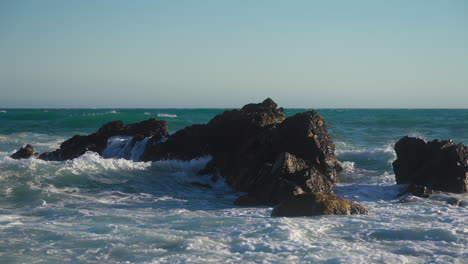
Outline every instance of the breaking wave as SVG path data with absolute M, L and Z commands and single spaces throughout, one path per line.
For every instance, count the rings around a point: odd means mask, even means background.
M 159 113 L 156 115 L 159 117 L 175 118 L 179 117 L 175 114 Z

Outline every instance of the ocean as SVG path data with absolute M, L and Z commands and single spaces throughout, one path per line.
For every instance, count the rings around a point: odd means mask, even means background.
M 371 211 L 372 215 L 302 217 L 296 218 L 270 218 L 271 207 L 236 207 L 232 202 L 243 193 L 234 192 L 222 182 L 217 182 L 210 190 L 191 185 L 191 181 L 210 183 L 209 177 L 195 175 L 211 158 L 205 157 L 187 162 L 173 161 L 143 162 L 121 159 L 109 148 L 106 159 L 92 152 L 73 160 L 61 162 L 36 160 L 13 160 L 9 156 L 26 143 L 30 143 L 40 152 L 54 150 L 65 140 L 76 134 L 94 133 L 104 123 L 115 120 L 132 123 L 151 118 L 166 120 L 172 133 L 191 124 L 206 123 L 224 109 L 0 109 L 0 263 L 461 263 L 468 263 L 468 195 L 437 192 L 430 199 L 413 198 L 404 203 L 397 203 L 402 198 L 395 198 L 403 186 L 396 185 L 391 163 L 396 158 L 393 148 L 396 141 L 407 134 L 428 140 L 452 138 L 456 143 L 468 144 L 468 110 L 378 109 L 317 109 L 328 123 L 329 132 L 336 145 L 336 154 L 344 169 L 339 175 L 340 183 L 333 189 L 338 195 L 362 205 Z M 446 202 L 452 196 L 466 201 L 464 206 L 453 206 Z M 285 109 L 285 114 L 289 116 L 307 109 Z

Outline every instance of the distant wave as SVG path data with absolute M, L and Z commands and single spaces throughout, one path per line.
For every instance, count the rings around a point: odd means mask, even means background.
M 158 112 L 157 116 L 160 117 L 176 118 L 178 116 L 175 114 L 159 113 Z
M 145 112 L 144 115 L 148 115 L 148 116 L 152 114 L 148 112 Z
M 117 114 L 120 112 L 115 111 L 117 110 L 113 110 L 106 113 L 111 114 Z
M 0 110 L 0 113 L 7 113 L 7 111 L 5 110 Z

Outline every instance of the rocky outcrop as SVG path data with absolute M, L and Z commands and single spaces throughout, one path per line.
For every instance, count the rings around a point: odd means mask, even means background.
M 468 147 L 462 144 L 456 144 L 451 140 L 435 140 L 428 142 L 418 138 L 405 136 L 398 141 L 395 145 L 395 151 L 397 155 L 397 159 L 393 163 L 396 180 L 398 184 L 409 184 L 426 187 L 430 189 L 435 190 L 458 193 L 467 192 L 468 178 Z
M 16 159 L 30 159 L 28 158 L 33 157 L 37 158 L 38 154 L 37 152 L 34 152 L 34 149 L 32 145 L 28 144 L 27 144 L 22 147 L 16 152 L 10 156 L 11 158 Z
M 369 214 L 369 211 L 360 205 L 349 201 L 329 193 L 308 193 L 291 197 L 280 204 L 273 209 L 271 216 L 287 216 L 292 217 L 326 215 L 338 215 Z
M 327 132 L 327 123 L 314 111 L 309 111 L 285 118 L 282 108 L 278 108 L 276 104 L 269 98 L 258 104 L 249 104 L 238 110 L 229 110 L 215 117 L 207 125 L 193 125 L 177 132 L 166 141 L 162 143 L 149 145 L 141 159 L 145 161 L 154 161 L 164 159 L 172 159 L 187 160 L 206 155 L 210 155 L 212 159 L 200 173 L 205 174 L 221 175 L 232 188 L 237 191 L 247 192 L 247 196 L 241 198 L 234 203 L 241 205 L 275 205 L 293 195 L 311 192 L 329 192 L 336 181 L 337 160 L 334 154 L 334 144 Z
M 275 205 L 295 195 L 314 192 L 330 192 L 336 181 L 336 171 L 339 167 L 334 152 L 334 144 L 328 134 L 326 121 L 315 111 L 308 111 L 286 118 L 281 108 L 269 98 L 260 103 L 246 105 L 238 110 L 228 110 L 216 116 L 206 124 L 193 125 L 185 128 L 168 137 L 167 122 L 151 119 L 135 124 L 125 125 L 120 121 L 114 121 L 103 126 L 95 133 L 85 136 L 78 135 L 62 143 L 59 149 L 52 152 L 44 153 L 38 157 L 45 160 L 64 160 L 76 158 L 88 151 L 96 152 L 102 155 L 111 137 L 118 136 L 131 136 L 135 139 L 152 136 L 139 160 L 146 161 L 155 161 L 172 159 L 181 160 L 189 160 L 204 156 L 212 156 L 211 160 L 199 174 L 211 174 L 213 181 L 222 176 L 228 185 L 237 191 L 246 192 L 246 196 L 239 198 L 234 204 L 241 205 Z
M 51 152 L 42 153 L 38 158 L 45 160 L 50 160 L 59 161 L 73 159 L 82 155 L 87 151 L 92 151 L 101 154 L 107 145 L 108 139 L 114 136 L 130 136 L 141 139 L 147 137 L 151 137 L 155 140 L 159 140 L 168 135 L 168 129 L 167 122 L 154 119 L 149 119 L 141 122 L 127 125 L 124 125 L 122 121 L 114 121 L 104 125 L 95 133 L 86 136 L 80 135 L 76 135 L 62 143 L 59 149 Z
M 276 104 L 269 98 L 259 104 L 249 104 L 238 110 L 228 110 L 221 114 L 214 117 L 208 124 L 202 125 L 193 125 L 180 130 L 171 136 L 166 142 L 156 145 L 154 144 L 147 148 L 141 159 L 147 161 L 152 161 L 168 159 L 189 160 L 197 157 L 209 155 L 214 156 L 222 155 L 238 148 L 252 137 L 263 131 L 264 127 L 274 124 L 279 123 L 285 119 L 282 108 L 278 109 Z

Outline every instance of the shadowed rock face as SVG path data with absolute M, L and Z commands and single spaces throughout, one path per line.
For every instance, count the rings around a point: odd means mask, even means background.
M 288 216 L 293 217 L 306 216 L 329 215 L 340 215 L 365 214 L 370 214 L 364 207 L 329 193 L 308 193 L 291 197 L 280 204 L 273 209 L 271 216 Z
M 212 159 L 200 173 L 205 174 L 218 174 L 225 178 L 227 184 L 237 191 L 247 192 L 248 196 L 235 202 L 239 205 L 274 205 L 291 196 L 302 193 L 323 191 L 330 192 L 336 180 L 337 161 L 334 152 L 334 144 L 327 132 L 327 123 L 314 111 L 307 111 L 285 119 L 282 108 L 277 108 L 276 104 L 271 99 L 267 99 L 260 104 L 249 104 L 238 110 L 227 111 L 215 117 L 207 125 L 193 125 L 177 132 L 169 138 L 166 142 L 155 145 L 149 145 L 141 159 L 145 161 L 154 161 L 164 159 L 172 159 L 187 160 L 206 155 L 211 155 Z
M 52 152 L 46 152 L 41 154 L 38 158 L 45 160 L 50 160 L 59 161 L 73 159 L 82 155 L 87 151 L 92 151 L 101 154 L 107 145 L 107 142 L 110 137 L 117 136 L 132 136 L 136 138 L 152 137 L 158 140 L 168 135 L 168 129 L 167 122 L 154 119 L 149 119 L 141 122 L 127 125 L 124 125 L 122 121 L 114 121 L 104 125 L 95 133 L 86 136 L 76 135 L 70 139 L 67 140 L 61 144 L 60 148 Z
M 34 157 L 36 157 L 38 154 L 34 152 L 34 149 L 32 145 L 28 144 L 26 144 L 16 152 L 10 156 L 12 157 L 10 158 L 17 159 L 27 159 L 33 156 Z
M 467 192 L 468 156 L 468 147 L 462 144 L 456 144 L 450 140 L 435 140 L 427 142 L 421 139 L 405 136 L 398 141 L 395 145 L 395 150 L 397 155 L 397 159 L 393 164 L 396 180 L 398 184 L 412 184 L 426 187 L 435 190 L 459 193 Z

